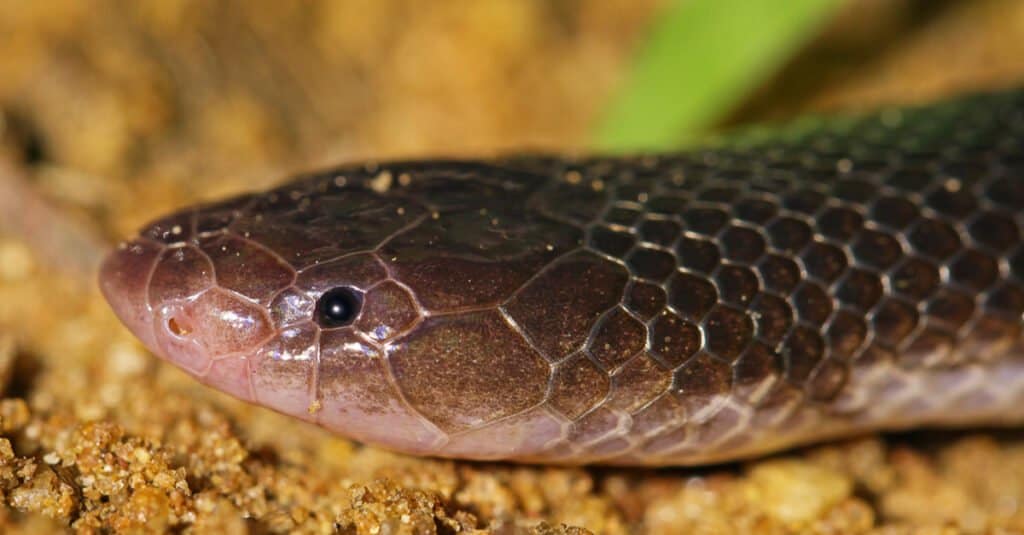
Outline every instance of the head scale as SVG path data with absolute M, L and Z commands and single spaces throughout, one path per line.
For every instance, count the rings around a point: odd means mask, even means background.
M 489 457 L 532 454 L 561 434 L 562 426 L 541 409 L 551 365 L 499 314 L 498 307 L 539 268 L 579 239 L 578 232 L 549 223 L 513 226 L 522 215 L 509 213 L 508 191 L 493 184 L 468 183 L 453 171 L 432 180 L 380 189 L 381 172 L 360 169 L 295 182 L 276 190 L 180 211 L 150 224 L 107 258 L 101 273 L 101 289 L 122 321 L 155 353 L 208 384 L 240 398 L 320 424 L 354 438 L 412 452 Z M 509 441 L 507 430 L 494 422 L 514 415 L 543 432 Z M 458 187 L 455 194 L 439 197 L 431 188 L 447 180 Z

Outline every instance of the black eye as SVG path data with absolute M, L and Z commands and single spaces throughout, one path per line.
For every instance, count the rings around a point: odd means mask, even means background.
M 316 319 L 319 325 L 326 328 L 344 326 L 352 323 L 358 315 L 361 303 L 360 295 L 350 287 L 338 287 L 330 290 L 321 295 L 316 306 Z

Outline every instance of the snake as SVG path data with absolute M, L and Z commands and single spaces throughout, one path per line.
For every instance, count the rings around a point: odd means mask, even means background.
M 536 463 L 665 466 L 728 462 L 851 435 L 914 428 L 1020 424 L 1024 414 L 1024 91 L 1003 90 L 862 113 L 817 116 L 737 131 L 673 153 L 628 155 L 519 154 L 475 159 L 419 159 L 356 163 L 300 176 L 272 189 L 181 209 L 148 224 L 108 255 L 100 271 L 100 288 L 119 318 L 153 352 L 214 389 L 314 424 L 359 442 L 417 455 Z

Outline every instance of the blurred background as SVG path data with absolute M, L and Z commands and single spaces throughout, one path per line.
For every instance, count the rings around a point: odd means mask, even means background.
M 958 93 L 1018 85 L 1024 78 L 1024 2 L 1017 0 L 408 0 L 289 2 L 253 0 L 50 0 L 43 2 L 0 1 L 0 158 L 12 163 L 61 213 L 111 241 L 130 235 L 139 225 L 173 207 L 276 184 L 293 173 L 358 159 L 445 155 L 470 156 L 512 151 L 665 150 L 724 127 L 823 112 L 927 101 Z M 740 519 L 739 509 L 716 511 L 721 504 L 742 503 L 762 521 L 792 527 L 792 510 L 779 516 L 748 501 L 750 484 L 776 490 L 792 483 L 777 471 L 687 475 L 470 467 L 372 453 L 213 392 L 144 354 L 93 293 L 59 279 L 50 261 L 33 255 L 24 237 L 0 231 L 0 497 L 0 525 L 12 531 L 60 527 L 132 529 L 193 525 L 279 531 L 344 527 L 358 533 L 389 520 L 401 525 L 484 527 L 499 521 L 582 525 L 598 532 L 664 532 Z M 1001 458 L 1000 442 L 950 443 L 953 471 L 941 467 L 943 457 L 890 452 L 885 442 L 862 443 L 817 457 L 795 472 L 826 487 L 800 487 L 815 497 L 835 495 L 844 519 L 861 525 L 958 521 L 985 528 L 991 513 L 1024 526 L 1024 516 L 991 484 L 956 480 L 982 464 L 1024 467 L 1024 456 Z M 899 475 L 909 455 L 912 467 L 905 479 L 870 479 L 868 465 Z M 797 501 L 811 516 L 831 510 L 797 493 Z M 952 501 L 940 503 L 927 497 L 937 489 Z M 853 487 L 871 489 L 871 499 L 854 496 Z M 365 509 L 367 495 L 378 497 L 378 509 Z M 102 463 L 123 467 L 114 479 Z M 392 484 L 366 487 L 384 474 Z M 405 504 L 399 515 L 381 503 Z M 16 192 L 0 183 L 0 198 Z
M 460 0 L 424 3 L 413 0 L 311 2 L 164 0 L 146 2 L 54 0 L 37 4 L 9 0 L 0 2 L 0 143 L 46 169 L 43 187 L 78 204 L 97 205 L 107 195 L 124 195 L 116 231 L 126 234 L 152 213 L 149 197 L 177 202 L 270 184 L 290 172 L 366 157 L 488 154 L 496 151 L 667 148 L 716 124 L 778 119 L 808 110 L 845 109 L 933 99 L 949 93 L 1011 84 L 1024 76 L 1024 3 L 1014 0 L 796 0 L 781 4 L 767 0 Z M 127 189 L 104 187 L 111 180 Z

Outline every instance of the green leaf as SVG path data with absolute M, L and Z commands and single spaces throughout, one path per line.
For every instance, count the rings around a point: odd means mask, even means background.
M 595 145 L 598 149 L 615 152 L 676 148 L 697 136 L 730 110 L 760 82 L 777 70 L 799 47 L 813 36 L 841 0 L 676 0 L 655 22 L 648 41 L 641 49 L 632 73 L 596 131 Z

